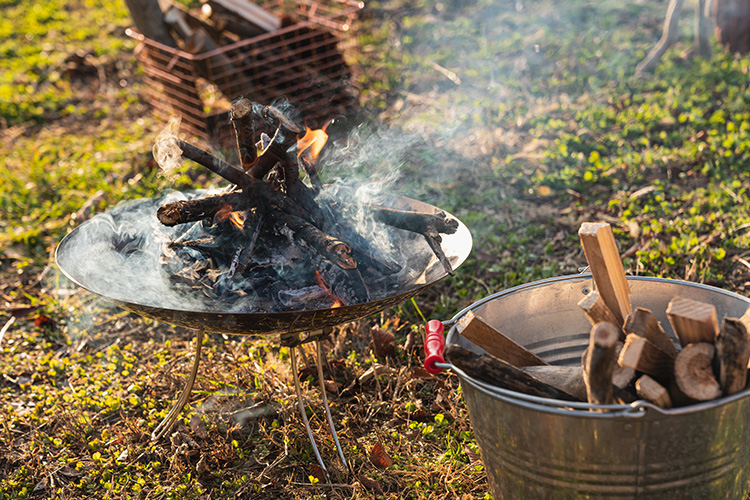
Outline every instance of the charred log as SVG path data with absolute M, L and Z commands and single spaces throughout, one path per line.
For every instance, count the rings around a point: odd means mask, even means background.
M 357 260 L 353 257 L 351 247 L 347 244 L 340 240 L 323 232 L 315 226 L 299 218 L 286 214 L 279 214 L 277 220 L 281 226 L 285 226 L 291 231 L 295 238 L 301 239 L 306 245 L 343 269 L 355 269 L 357 266 Z
M 189 200 L 180 200 L 166 204 L 158 209 L 157 213 L 157 217 L 161 223 L 167 226 L 173 226 L 186 223 L 200 221 L 206 219 L 214 219 L 219 211 L 228 209 L 231 211 L 246 211 L 253 208 L 252 200 L 243 192 L 234 192 L 226 194 L 211 196 Z
M 178 145 L 182 151 L 182 156 L 192 160 L 224 178 L 228 181 L 240 187 L 245 187 L 251 181 L 246 173 L 230 164 L 216 157 L 210 153 L 182 140 L 177 140 Z

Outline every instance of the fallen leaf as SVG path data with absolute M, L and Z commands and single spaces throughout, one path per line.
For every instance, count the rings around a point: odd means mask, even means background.
M 317 479 L 320 483 L 324 483 L 327 481 L 326 474 L 323 468 L 316 464 L 311 464 L 309 470 L 310 475 Z
M 393 465 L 393 459 L 388 454 L 381 443 L 377 442 L 373 447 L 370 454 L 370 461 L 377 467 L 383 469 Z
M 430 379 L 434 378 L 433 375 L 428 372 L 425 368 L 421 367 L 417 367 L 412 370 L 410 375 L 412 379 Z
M 382 494 L 383 492 L 382 488 L 379 483 L 379 482 L 364 475 L 358 475 L 357 478 L 362 484 L 366 488 L 376 492 L 377 493 Z
M 47 316 L 43 314 L 40 314 L 35 317 L 34 323 L 36 327 L 40 327 L 48 325 L 52 325 L 54 323 L 52 319 Z
M 464 452 L 467 456 L 469 460 L 472 464 L 477 462 L 481 460 L 480 456 L 475 452 L 467 446 L 464 448 Z
M 421 431 L 418 429 L 414 429 L 404 433 L 404 437 L 405 437 L 410 440 L 414 440 L 415 439 L 421 435 Z
M 341 389 L 342 386 L 343 385 L 334 381 L 326 380 L 324 380 L 324 386 L 326 390 L 327 391 L 333 394 L 338 394 Z

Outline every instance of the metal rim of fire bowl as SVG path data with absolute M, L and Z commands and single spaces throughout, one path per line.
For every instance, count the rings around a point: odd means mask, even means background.
M 201 329 L 209 332 L 253 336 L 317 331 L 322 329 L 347 323 L 378 313 L 387 308 L 398 304 L 418 294 L 447 275 L 437 258 L 432 258 L 419 275 L 425 282 L 408 283 L 390 296 L 368 302 L 349 305 L 331 309 L 318 309 L 277 312 L 238 312 L 195 310 L 163 307 L 153 304 L 143 304 L 135 300 L 124 300 L 113 297 L 80 279 L 76 272 L 75 257 L 70 249 L 84 226 L 91 221 L 86 221 L 66 235 L 57 246 L 54 259 L 62 273 L 75 284 L 127 310 L 161 321 L 193 329 Z M 445 211 L 427 203 L 397 195 L 387 195 L 388 205 L 397 208 L 431 212 L 440 210 L 458 222 L 458 229 L 453 235 L 442 235 L 442 246 L 455 271 L 466 259 L 472 249 L 472 237 L 467 227 L 457 218 Z

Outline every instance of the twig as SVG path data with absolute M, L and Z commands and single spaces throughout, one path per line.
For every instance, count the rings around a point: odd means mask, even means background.
M 436 70 L 442 74 L 456 85 L 460 86 L 462 82 L 460 78 L 457 74 L 453 72 L 434 62 L 430 62 L 431 66 Z
M 0 343 L 1 345 L 5 334 L 10 327 L 15 321 L 15 316 L 11 315 L 10 319 L 9 319 L 0 331 Z
M 378 394 L 378 400 L 383 403 L 383 397 L 378 375 L 377 370 L 374 370 L 374 377 L 377 390 Z M 376 360 L 373 352 L 371 350 L 370 357 L 371 355 L 372 365 L 374 368 L 376 365 Z
M 249 175 L 242 170 L 216 157 L 210 153 L 182 140 L 177 140 L 178 145 L 182 151 L 182 156 L 192 160 L 219 175 L 228 181 L 241 187 L 246 187 L 252 180 Z

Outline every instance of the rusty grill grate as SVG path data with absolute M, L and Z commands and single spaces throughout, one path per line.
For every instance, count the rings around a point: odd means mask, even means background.
M 210 142 L 221 144 L 231 133 L 227 112 L 233 99 L 243 96 L 257 102 L 269 103 L 279 98 L 287 98 L 297 109 L 311 127 L 319 127 L 338 114 L 343 114 L 357 103 L 357 94 L 351 84 L 351 72 L 342 55 L 342 41 L 363 4 L 350 0 L 324 4 L 314 1 L 296 4 L 294 14 L 300 21 L 275 31 L 227 45 L 212 51 L 194 54 L 167 46 L 146 37 L 131 28 L 127 33 L 140 42 L 135 51 L 137 59 L 144 69 L 148 100 L 158 118 L 166 120 L 175 115 L 182 117 L 181 130 Z M 264 5 L 269 11 L 281 15 L 288 11 L 289 3 L 275 2 Z

